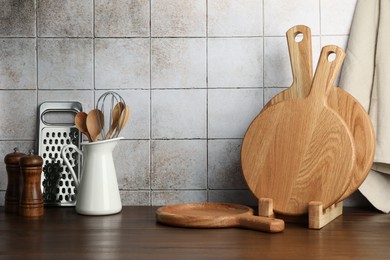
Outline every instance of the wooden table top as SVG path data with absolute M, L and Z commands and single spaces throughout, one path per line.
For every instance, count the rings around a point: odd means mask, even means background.
M 0 258 L 47 259 L 55 257 L 59 259 L 63 258 L 72 259 L 261 259 L 280 258 L 291 259 L 390 259 L 390 215 L 381 214 L 371 209 L 356 209 L 344 208 L 344 214 L 320 230 L 310 230 L 301 224 L 286 223 L 286 229 L 281 233 L 271 234 L 237 228 L 215 229 L 191 229 L 170 227 L 156 223 L 155 216 L 156 207 L 138 206 L 140 207 L 124 207 L 121 213 L 116 215 L 95 217 L 78 215 L 73 208 L 46 208 L 44 218 L 34 219 L 4 213 L 4 208 L 0 208 Z

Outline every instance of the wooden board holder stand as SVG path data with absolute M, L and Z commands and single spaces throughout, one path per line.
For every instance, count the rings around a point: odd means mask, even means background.
M 273 210 L 273 200 L 269 198 L 259 198 L 259 206 L 258 208 L 259 216 L 272 217 L 283 218 L 286 222 L 301 223 L 308 223 L 308 229 L 320 229 L 338 217 L 343 214 L 343 205 L 342 201 L 334 204 L 324 210 L 323 207 L 322 202 L 318 201 L 313 201 L 309 202 L 308 209 L 308 214 L 303 216 L 287 216 L 283 215 L 275 214 Z

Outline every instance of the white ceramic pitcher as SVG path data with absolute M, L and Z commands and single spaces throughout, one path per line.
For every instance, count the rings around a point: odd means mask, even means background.
M 69 169 L 75 182 L 77 190 L 76 201 L 76 212 L 85 215 L 105 215 L 114 214 L 120 212 L 122 208 L 114 163 L 112 153 L 119 140 L 123 139 L 123 137 L 93 142 L 87 142 L 81 143 L 83 151 L 82 151 L 72 144 L 64 146 L 61 151 L 61 156 Z M 81 171 L 81 177 L 78 179 L 66 156 L 66 151 L 71 148 L 83 155 L 83 165 Z

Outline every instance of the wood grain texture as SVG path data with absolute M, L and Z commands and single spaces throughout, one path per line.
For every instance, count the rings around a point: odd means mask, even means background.
M 44 209 L 43 198 L 41 188 L 41 179 L 43 159 L 37 155 L 28 155 L 30 156 L 25 156 L 20 159 L 20 170 L 22 178 L 23 183 L 23 187 L 21 191 L 20 197 L 19 210 L 19 215 L 26 217 L 40 217 L 44 215 Z
M 326 46 L 322 50 L 309 96 L 304 99 L 294 99 L 280 102 L 263 111 L 252 123 L 248 129 L 243 141 L 241 157 L 243 173 L 250 189 L 257 198 L 273 198 L 275 212 L 288 215 L 298 215 L 307 213 L 309 202 L 314 200 L 323 202 L 324 207 L 328 207 L 339 199 L 346 189 L 352 173 L 352 168 L 355 163 L 355 150 L 352 136 L 347 126 L 338 114 L 327 107 L 326 102 L 327 95 L 341 66 L 345 53 L 336 46 Z M 328 61 L 328 56 L 333 53 L 337 56 L 334 61 Z
M 191 204 L 178 204 L 159 208 L 156 212 L 156 218 L 158 222 L 173 226 L 199 228 L 213 228 L 236 227 L 242 227 L 255 230 L 273 233 L 284 231 L 284 221 L 279 219 L 264 217 L 254 216 L 253 211 L 251 208 L 242 205 L 234 204 L 212 203 L 193 203 Z
M 335 204 L 325 209 L 323 207 L 322 202 L 317 201 L 313 201 L 309 203 L 308 221 L 308 225 L 310 229 L 320 229 L 334 220 L 338 217 L 342 215 L 343 211 L 343 203 L 341 202 Z
M 310 92 L 313 75 L 312 48 L 312 44 L 311 31 L 309 27 L 302 25 L 298 25 L 289 29 L 286 34 L 293 79 L 293 81 L 290 87 L 274 96 L 263 108 L 263 111 L 269 107 L 275 104 L 285 100 L 300 98 L 304 98 L 308 96 Z M 302 36 L 301 42 L 295 41 L 298 35 Z
M 375 151 L 375 135 L 371 120 L 368 114 L 357 100 L 350 94 L 334 85 L 330 90 L 327 100 L 328 107 L 339 114 L 351 131 L 355 145 L 355 149 L 356 163 L 352 172 L 352 178 L 345 192 L 338 201 L 344 200 L 357 190 L 367 176 L 372 165 Z M 312 82 L 313 74 L 311 35 L 310 28 L 303 25 L 299 25 L 293 27 L 287 31 L 286 35 L 288 43 L 293 79 L 292 86 L 276 95 L 264 106 L 263 111 L 269 107 L 282 101 L 297 98 L 302 98 L 307 97 L 310 92 Z M 300 33 L 304 36 L 301 42 L 295 42 L 295 36 Z
M 343 194 L 338 200 L 339 202 L 344 200 L 357 190 L 367 176 L 372 166 L 375 153 L 375 134 L 370 117 L 361 105 L 355 98 L 345 91 L 337 87 L 333 87 L 329 94 L 328 101 L 328 107 L 330 108 L 340 115 L 348 127 L 352 134 L 355 146 L 355 154 L 356 158 L 354 166 L 352 170 L 352 177 L 347 188 Z
M 0 208 L 0 246 L 1 258 L 6 259 L 133 259 L 141 260 L 148 259 L 282 259 L 390 259 L 390 251 L 388 247 L 390 243 L 390 215 L 380 213 L 372 209 L 344 208 L 344 214 L 320 230 L 309 230 L 303 225 L 299 224 L 287 223 L 284 231 L 277 234 L 272 234 L 237 228 L 211 229 L 199 229 L 179 228 L 163 225 L 156 222 L 155 212 L 158 207 L 140 206 L 125 206 L 120 214 L 99 217 L 78 215 L 72 207 L 53 207 L 47 208 L 44 216 L 39 219 L 24 218 L 17 215 L 3 213 L 4 208 Z
M 318 201 L 313 201 L 309 202 L 308 209 L 308 214 L 297 216 L 280 215 L 280 214 L 275 215 L 273 211 L 273 203 L 272 199 L 266 198 L 261 198 L 259 201 L 258 212 L 259 216 L 269 216 L 276 217 L 282 219 L 287 222 L 292 223 L 298 223 L 307 224 L 309 229 L 320 229 L 330 223 L 338 217 L 342 215 L 343 209 L 343 202 L 336 203 L 325 209 L 323 207 L 322 202 Z

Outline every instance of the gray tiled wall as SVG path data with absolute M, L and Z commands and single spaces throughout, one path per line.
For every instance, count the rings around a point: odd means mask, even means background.
M 0 12 L 0 99 L 2 108 L 0 112 L 0 154 L 2 158 L 16 146 L 25 151 L 34 146 L 36 130 L 36 109 L 41 102 L 52 100 L 78 100 L 87 112 L 91 109 L 99 96 L 107 90 L 115 90 L 123 96 L 132 109 L 132 116 L 127 127 L 122 133 L 125 138 L 114 152 L 122 198 L 124 205 L 157 205 L 183 202 L 206 201 L 219 201 L 253 204 L 257 203 L 248 190 L 240 172 L 240 146 L 247 126 L 272 96 L 290 85 L 291 75 L 285 33 L 291 27 L 298 24 L 311 26 L 313 37 L 314 59 L 318 58 L 321 46 L 328 44 L 346 45 L 356 0 L 131 0 L 43 0 L 15 1 L 3 0 Z M 0 191 L 2 204 L 7 181 L 4 163 L 0 169 Z

